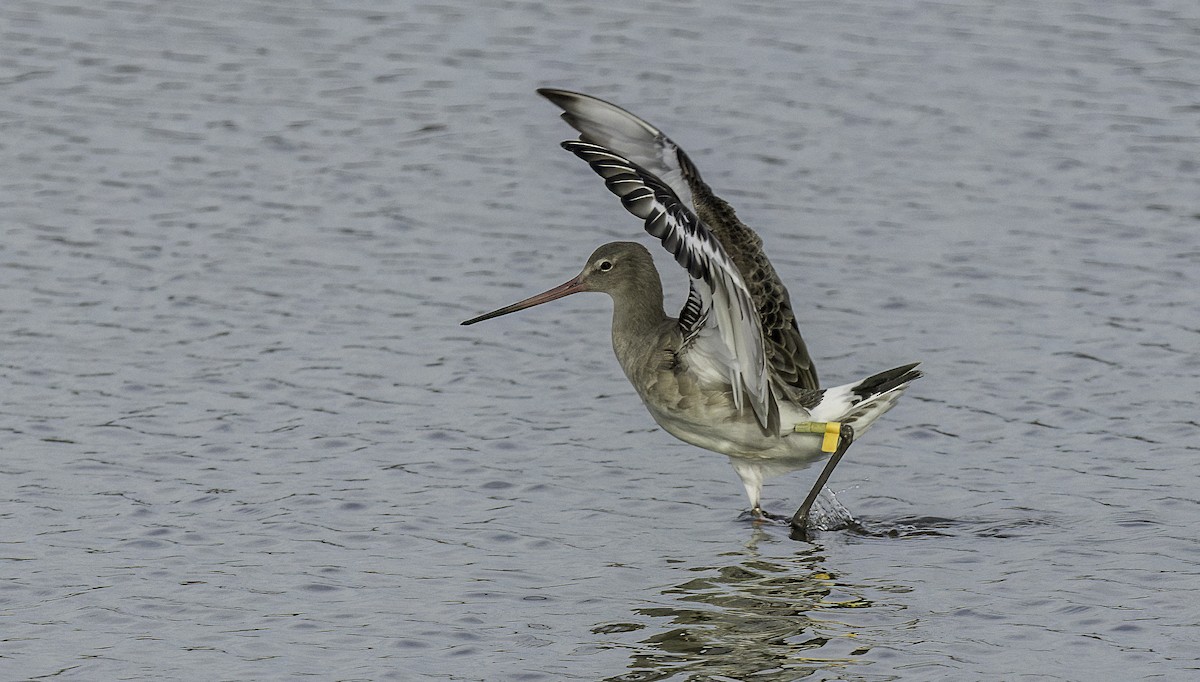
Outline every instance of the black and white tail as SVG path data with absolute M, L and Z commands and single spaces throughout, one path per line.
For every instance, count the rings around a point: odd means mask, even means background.
M 856 437 L 865 432 L 874 421 L 891 409 L 911 382 L 922 376 L 922 372 L 915 368 L 920 364 L 913 363 L 879 373 L 858 382 L 825 389 L 819 402 L 809 410 L 809 420 L 819 422 L 836 422 L 847 423 L 854 427 Z

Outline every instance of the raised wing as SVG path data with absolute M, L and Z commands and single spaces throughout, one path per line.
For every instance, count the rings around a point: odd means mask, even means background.
M 758 314 L 766 359 L 782 389 L 791 397 L 798 395 L 793 389 L 818 389 L 817 373 L 799 331 L 788 293 L 765 254 L 758 235 L 738 219 L 732 207 L 713 193 L 685 152 L 654 126 L 613 104 L 588 95 L 555 89 L 541 89 L 537 91 L 563 109 L 562 118 L 580 133 L 580 140 L 603 148 L 638 167 L 670 189 L 681 204 L 705 225 L 721 246 L 740 275 Z M 693 312 L 700 295 L 693 284 L 688 301 L 680 315 L 681 323 L 687 322 L 692 329 L 702 328 Z
M 563 90 L 544 88 L 536 91 L 564 110 L 560 117 L 580 133 L 580 140 L 592 143 L 613 151 L 656 177 L 669 187 L 685 206 L 692 207 L 691 189 L 683 177 L 683 170 L 678 159 L 682 152 L 677 145 L 652 125 L 619 107 L 608 102 L 588 95 Z
M 766 359 L 760 323 L 754 302 L 739 271 L 712 232 L 678 197 L 670 186 L 640 166 L 600 145 L 581 141 L 568 141 L 562 146 L 587 162 L 604 179 L 607 186 L 631 213 L 645 221 L 645 230 L 660 240 L 664 246 L 687 271 L 691 279 L 691 293 L 679 320 L 692 365 L 721 372 L 732 386 L 735 403 L 740 409 L 747 401 L 764 429 L 777 432 L 779 425 L 778 406 Z

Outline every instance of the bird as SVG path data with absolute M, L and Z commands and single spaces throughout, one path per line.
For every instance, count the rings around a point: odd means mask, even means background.
M 814 363 L 800 334 L 790 296 L 764 252 L 761 238 L 705 183 L 688 155 L 660 130 L 617 105 L 586 94 L 544 87 L 537 92 L 562 109 L 561 116 L 580 136 L 561 145 L 586 163 L 688 273 L 689 295 L 677 318 L 665 314 L 662 282 L 650 251 L 635 241 L 616 241 L 596 247 L 577 276 L 543 293 L 462 322 L 470 325 L 582 292 L 606 293 L 613 301 L 611 339 L 617 360 L 654 420 L 670 434 L 687 443 L 727 456 L 743 485 L 755 520 L 776 518 L 761 508 L 763 480 L 807 467 L 828 456 L 827 464 L 800 509 L 791 518 L 792 527 L 806 536 L 809 509 L 848 447 L 897 402 L 910 383 L 923 375 L 916 363 L 908 363 L 848 384 L 821 389 Z

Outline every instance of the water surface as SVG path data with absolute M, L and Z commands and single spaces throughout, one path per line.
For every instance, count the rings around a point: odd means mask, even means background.
M 399 2 L 55 3 L 15 0 L 0 5 L 0 309 L 4 332 L 0 410 L 0 666 L 6 679 L 666 680 L 1189 679 L 1200 665 L 1196 391 L 1200 386 L 1200 13 L 1192 2 L 825 3 L 452 3 Z M 689 151 L 709 181 L 761 235 L 790 292 L 824 382 L 838 383 L 916 359 L 928 374 L 846 457 L 831 485 L 866 532 L 824 531 L 811 544 L 792 541 L 784 527 L 748 523 L 742 489 L 724 458 L 677 442 L 653 425 L 610 354 L 607 299 L 583 296 L 468 329 L 457 322 L 566 280 L 600 242 L 647 237 L 580 161 L 555 146 L 571 134 L 535 87 L 572 87 L 617 101 L 662 127 Z M 815 469 L 768 483 L 767 508 L 788 513 L 803 498 Z M 681 303 L 686 277 L 662 257 L 671 310 Z

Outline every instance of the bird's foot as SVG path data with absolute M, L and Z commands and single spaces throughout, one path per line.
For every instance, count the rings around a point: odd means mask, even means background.
M 789 522 L 789 517 L 768 512 L 760 507 L 755 507 L 747 512 L 743 512 L 742 518 L 749 517 L 752 522 L 759 523 L 767 522 L 777 524 L 781 523 L 785 524 Z

